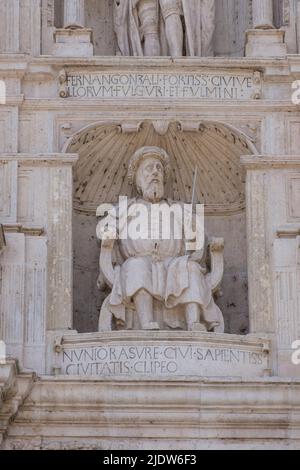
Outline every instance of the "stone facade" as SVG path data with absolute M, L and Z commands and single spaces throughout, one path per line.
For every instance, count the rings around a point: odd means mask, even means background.
M 214 2 L 209 53 L 203 53 L 203 36 L 194 38 L 195 53 L 191 54 L 191 38 L 183 38 L 182 55 L 163 56 L 163 31 L 180 31 L 183 21 L 185 34 L 192 34 L 184 1 L 170 17 L 159 2 L 164 29 L 150 17 L 161 44 L 160 53 L 147 55 L 145 48 L 149 16 L 141 0 L 137 13 L 144 23 L 144 34 L 139 39 L 143 54 L 120 54 L 113 0 L 0 0 L 0 225 L 0 343 L 5 349 L 4 359 L 0 353 L 0 446 L 5 449 L 53 449 L 228 448 L 300 448 L 299 390 L 300 386 L 300 360 L 293 343 L 300 339 L 300 139 L 300 2 L 296 0 L 201 0 L 202 15 L 212 11 L 208 5 Z M 159 331 L 98 331 L 99 315 L 109 291 L 97 289 L 100 245 L 96 238 L 96 209 L 100 203 L 116 203 L 119 195 L 136 196 L 126 177 L 131 155 L 144 145 L 162 148 L 170 155 L 172 177 L 166 188 L 167 197 L 186 203 L 191 201 L 194 169 L 198 169 L 195 192 L 197 202 L 205 203 L 205 229 L 208 237 L 224 238 L 224 272 L 221 287 L 213 297 L 224 318 L 225 332 L 186 331 L 163 328 Z M 177 21 L 168 25 L 167 17 Z

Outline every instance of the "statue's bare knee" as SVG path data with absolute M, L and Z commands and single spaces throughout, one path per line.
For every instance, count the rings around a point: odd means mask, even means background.
M 134 297 L 134 302 L 136 311 L 141 324 L 141 328 L 144 330 L 159 330 L 159 324 L 153 321 L 153 299 L 151 295 L 147 291 L 142 289 Z

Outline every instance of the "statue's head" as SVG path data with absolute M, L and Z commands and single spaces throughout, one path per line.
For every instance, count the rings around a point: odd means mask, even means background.
M 132 157 L 129 164 L 128 177 L 131 184 L 135 185 L 138 192 L 143 198 L 152 202 L 157 202 L 164 197 L 164 185 L 169 176 L 170 170 L 169 156 L 164 149 L 157 147 L 143 147 L 138 149 Z

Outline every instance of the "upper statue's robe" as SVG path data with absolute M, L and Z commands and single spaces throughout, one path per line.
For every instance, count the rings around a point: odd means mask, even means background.
M 213 56 L 213 47 L 212 40 L 215 27 L 215 0 L 181 0 L 186 33 L 185 46 L 187 56 Z M 124 56 L 144 56 L 143 47 L 138 15 L 137 5 L 140 0 L 115 0 L 114 5 L 114 22 L 119 52 Z M 166 37 L 164 21 L 160 13 L 160 32 L 161 56 L 170 56 Z M 159 0 L 157 0 L 159 7 Z

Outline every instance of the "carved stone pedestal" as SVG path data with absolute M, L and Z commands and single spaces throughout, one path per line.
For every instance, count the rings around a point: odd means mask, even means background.
M 53 370 L 58 375 L 90 377 L 113 378 L 124 377 L 130 380 L 135 379 L 164 377 L 171 380 L 181 377 L 261 377 L 270 375 L 270 342 L 267 336 L 261 337 L 254 335 L 243 336 L 202 332 L 170 331 L 113 331 L 109 333 L 66 334 L 54 343 Z
M 57 56 L 82 57 L 93 56 L 92 31 L 91 29 L 81 28 L 72 29 L 66 28 L 57 29 L 54 34 L 55 43 L 54 45 L 53 54 Z
M 285 32 L 281 30 L 273 29 L 254 29 L 246 31 L 246 57 L 285 57 L 287 54 L 287 47 L 284 42 Z

